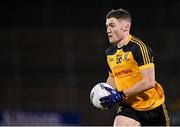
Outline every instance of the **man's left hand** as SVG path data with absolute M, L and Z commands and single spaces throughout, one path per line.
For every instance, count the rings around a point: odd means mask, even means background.
M 102 106 L 106 108 L 111 108 L 118 103 L 120 103 L 125 97 L 124 93 L 122 92 L 124 91 L 119 91 L 112 89 L 108 87 L 104 87 L 106 90 L 110 92 L 110 95 L 103 97 L 99 99 L 101 103 Z

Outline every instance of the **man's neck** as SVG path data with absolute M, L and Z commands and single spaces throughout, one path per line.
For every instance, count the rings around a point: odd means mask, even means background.
M 120 48 L 124 46 L 127 42 L 129 35 L 128 33 L 124 38 L 117 43 L 117 47 Z

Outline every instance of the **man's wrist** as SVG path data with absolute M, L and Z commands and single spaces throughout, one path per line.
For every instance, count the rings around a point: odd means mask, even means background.
M 125 91 L 119 91 L 119 92 L 124 100 L 125 97 L 126 99 L 126 96 L 124 92 Z

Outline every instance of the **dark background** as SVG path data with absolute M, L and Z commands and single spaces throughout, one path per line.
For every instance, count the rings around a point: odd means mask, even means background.
M 131 34 L 140 38 L 153 49 L 154 53 L 156 69 L 156 80 L 161 83 L 165 90 L 167 104 L 171 118 L 172 125 L 178 124 L 176 120 L 180 111 L 180 69 L 179 65 L 180 57 L 180 53 L 179 49 L 180 43 L 179 35 L 180 21 L 180 1 L 169 0 L 143 1 L 118 0 L 76 1 L 55 1 L 51 0 L 33 1 L 20 1 L 16 0 L 12 1 L 1 2 L 0 7 L 1 16 L 0 27 L 0 100 L 0 105 L 1 111 L 6 110 L 14 111 L 19 110 L 30 111 L 28 110 L 39 111 L 48 111 L 73 112 L 78 114 L 80 120 L 78 125 L 112 125 L 116 109 L 105 111 L 100 111 L 96 110 L 90 105 L 89 96 L 90 91 L 93 86 L 98 83 L 106 80 L 108 74 L 105 68 L 105 56 L 104 51 L 109 45 L 106 33 L 105 22 L 105 15 L 112 9 L 125 8 L 131 13 L 133 23 L 132 25 Z

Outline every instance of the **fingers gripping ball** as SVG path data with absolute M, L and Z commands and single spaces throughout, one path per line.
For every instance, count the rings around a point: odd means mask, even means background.
M 105 89 L 105 87 L 108 88 L 113 89 L 112 86 L 106 83 L 99 83 L 93 87 L 90 93 L 90 100 L 93 106 L 98 109 L 103 110 L 105 110 L 109 108 L 107 107 L 102 105 L 100 99 L 100 98 L 105 97 L 111 94 L 110 92 Z
M 125 97 L 125 93 L 124 95 L 123 91 L 118 91 L 114 89 L 112 89 L 108 87 L 103 87 L 112 94 L 109 95 L 101 98 L 100 97 L 101 105 L 104 107 L 112 108 L 114 105 L 121 103 L 121 100 L 122 102 Z

